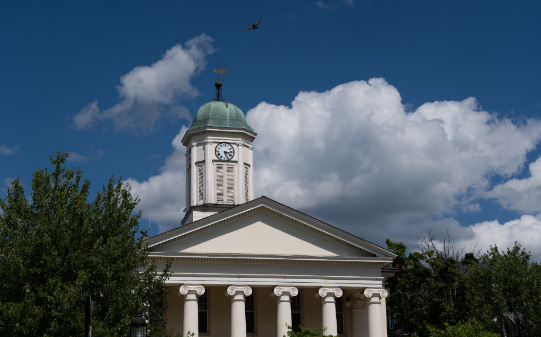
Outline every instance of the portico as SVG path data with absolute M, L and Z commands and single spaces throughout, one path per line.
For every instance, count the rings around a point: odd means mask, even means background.
M 291 297 L 298 296 L 299 291 L 296 287 L 286 286 L 276 286 L 271 293 L 266 294 L 267 287 L 258 287 L 256 291 L 249 286 L 229 286 L 224 294 L 220 294 L 221 287 L 211 286 L 206 289 L 201 285 L 181 285 L 178 292 L 184 303 L 183 310 L 183 335 L 195 331 L 195 336 L 201 335 L 224 336 L 238 337 L 253 334 L 259 336 L 282 336 L 287 335 L 287 325 L 292 326 Z M 386 336 L 382 329 L 382 310 L 380 298 L 386 298 L 386 291 L 382 289 L 366 289 L 362 292 L 353 294 L 345 305 L 353 308 L 345 320 L 342 318 L 340 330 L 338 324 L 336 298 L 342 297 L 343 291 L 339 288 L 329 288 L 321 287 L 314 293 L 316 300 L 309 297 L 304 303 L 311 306 L 322 305 L 320 310 L 313 310 L 305 315 L 306 327 L 312 324 L 314 329 L 318 327 L 326 327 L 325 334 L 354 336 L 355 337 L 375 337 Z M 217 305 L 218 302 L 222 302 L 222 309 L 215 309 L 221 316 L 230 315 L 230 322 L 229 331 L 219 322 L 212 322 L 215 315 L 204 318 L 208 327 L 200 326 L 199 320 L 200 312 L 197 305 L 197 298 L 205 293 L 209 288 L 213 297 L 223 295 L 230 301 L 229 310 L 223 306 L 224 302 L 214 298 L 209 301 L 209 296 L 207 292 L 207 301 Z M 246 299 L 250 296 L 255 296 L 254 301 L 261 305 L 253 309 L 257 314 L 265 315 L 265 311 L 270 311 L 268 317 L 257 317 L 265 322 L 261 325 L 269 325 L 274 317 L 275 321 L 275 328 L 260 332 L 255 325 L 252 329 L 247 329 L 247 321 L 252 320 L 245 315 L 246 309 Z M 276 301 L 276 306 L 266 298 L 258 298 L 267 295 Z M 319 311 L 321 324 L 317 324 L 318 318 L 313 316 Z M 305 288 L 304 294 L 310 294 L 313 288 Z M 277 314 L 270 314 L 273 308 Z M 370 306 L 371 310 L 366 310 L 366 306 Z M 276 330 L 275 334 L 269 330 Z M 351 326 L 346 325 L 351 321 Z M 169 319 L 175 319 L 167 315 Z M 370 295 L 369 299 L 365 294 Z M 259 313 L 260 309 L 264 313 Z
M 171 258 L 173 275 L 167 282 L 172 291 L 166 299 L 169 306 L 166 312 L 169 327 L 185 335 L 189 331 L 202 336 L 257 336 L 280 337 L 287 334 L 286 324 L 292 326 L 300 325 L 312 329 L 326 327 L 325 334 L 361 337 L 386 337 L 385 316 L 385 299 L 387 295 L 381 270 L 392 262 L 393 254 L 384 249 L 267 198 L 263 197 L 178 228 L 148 240 L 150 255 L 159 265 Z

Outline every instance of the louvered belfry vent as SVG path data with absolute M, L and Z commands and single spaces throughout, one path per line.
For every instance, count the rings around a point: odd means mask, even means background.
M 217 203 L 223 203 L 224 201 L 224 181 L 223 164 L 217 164 L 216 167 L 216 172 L 215 176 L 216 182 L 216 199 Z
M 235 199 L 234 190 L 235 187 L 234 182 L 234 166 L 232 165 L 226 165 L 227 180 L 225 185 L 226 187 L 226 203 L 231 203 L 231 204 L 235 203 Z
M 198 202 L 199 204 L 203 203 L 204 199 L 204 175 L 203 177 L 204 169 L 204 165 L 198 165 L 197 169 L 198 181 Z
M 220 203 L 235 204 L 235 166 L 227 164 L 216 164 L 215 174 L 216 184 L 216 202 Z
M 245 202 L 246 202 L 250 201 L 249 196 L 249 168 L 248 166 L 244 166 L 244 184 Z

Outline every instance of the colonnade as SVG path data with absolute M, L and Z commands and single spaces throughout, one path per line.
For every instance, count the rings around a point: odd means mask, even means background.
M 365 289 L 363 293 L 358 293 L 347 301 L 346 305 L 352 308 L 352 329 L 353 337 L 380 337 L 384 336 L 380 298 L 387 298 L 387 291 L 383 289 Z M 252 294 L 252 288 L 248 286 L 229 286 L 225 295 L 231 298 L 231 337 L 246 337 L 245 298 Z M 179 295 L 184 296 L 184 308 L 183 335 L 188 337 L 187 332 L 194 332 L 194 337 L 198 337 L 198 296 L 205 294 L 205 288 L 201 285 L 182 285 L 179 290 Z M 276 286 L 271 294 L 277 301 L 277 337 L 287 336 L 287 325 L 292 326 L 291 303 L 291 298 L 298 295 L 298 288 L 288 286 Z M 336 298 L 342 297 L 343 291 L 339 288 L 321 287 L 315 295 L 316 298 L 321 299 L 322 307 L 322 327 L 326 328 L 324 335 L 338 335 L 338 329 L 336 315 Z

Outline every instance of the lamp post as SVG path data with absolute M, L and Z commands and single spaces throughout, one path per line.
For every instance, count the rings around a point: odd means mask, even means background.
M 141 310 L 136 310 L 135 315 L 135 317 L 131 320 L 130 325 L 130 332 L 131 332 L 130 336 L 133 337 L 146 337 L 147 328 L 148 324 L 142 314 Z

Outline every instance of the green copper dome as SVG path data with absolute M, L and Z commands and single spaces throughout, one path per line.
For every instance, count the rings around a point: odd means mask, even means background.
M 202 127 L 217 127 L 238 128 L 242 128 L 255 133 L 255 132 L 247 123 L 244 113 L 236 106 L 230 103 L 222 101 L 213 101 L 203 105 L 198 111 L 192 124 L 189 129 L 191 130 Z

